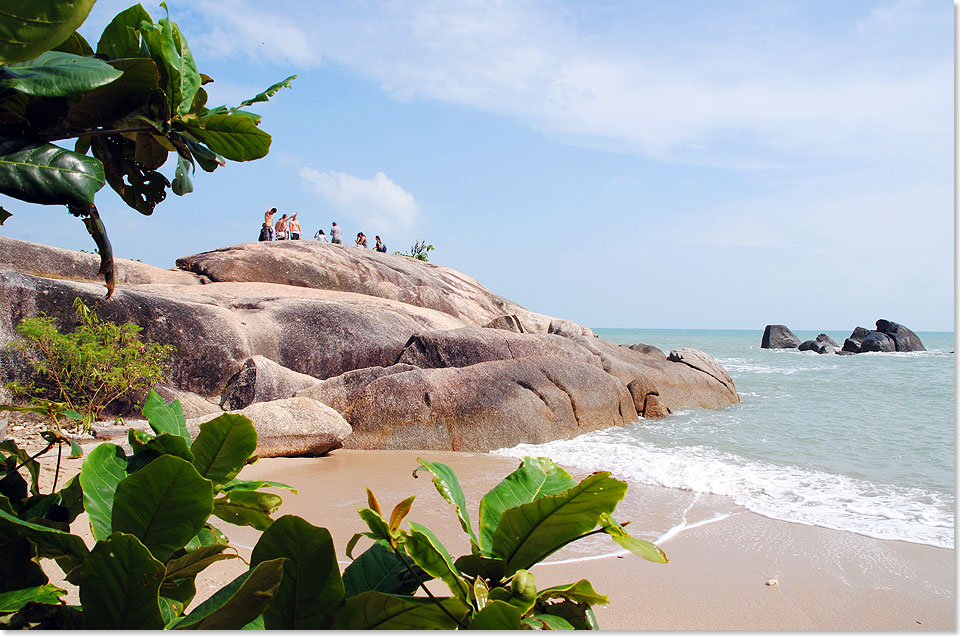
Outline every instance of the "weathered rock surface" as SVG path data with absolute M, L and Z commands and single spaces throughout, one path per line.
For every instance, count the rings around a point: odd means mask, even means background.
M 771 349 L 790 348 L 797 348 L 800 342 L 796 335 L 788 328 L 784 325 L 767 325 L 762 336 L 761 348 Z
M 732 379 L 724 368 L 711 356 L 699 350 L 692 348 L 679 348 L 671 351 L 667 358 L 668 361 L 675 362 L 680 362 L 709 375 L 724 385 L 731 393 L 736 394 L 736 390 Z
M 567 338 L 551 334 L 517 334 L 505 331 L 471 327 L 461 329 L 423 332 L 412 336 L 397 359 L 398 363 L 410 364 L 423 368 L 465 367 L 482 362 L 536 356 L 545 357 L 559 357 L 599 366 L 599 362 L 592 353 Z
M 892 352 L 896 351 L 896 345 L 894 339 L 889 335 L 878 331 L 874 331 L 867 335 L 862 341 L 860 349 L 860 353 L 875 352 Z
M 893 338 L 898 352 L 927 351 L 919 337 L 909 329 L 904 326 L 894 322 L 883 319 L 876 321 L 877 331 L 887 334 Z
M 870 330 L 863 327 L 857 326 L 851 334 L 852 335 L 845 340 L 842 349 L 844 351 L 854 353 L 859 353 L 860 351 L 861 344 L 864 338 L 872 332 Z
M 96 282 L 102 282 L 98 273 L 100 265 L 100 255 L 80 252 L 0 236 L 0 268 L 13 269 L 33 275 Z M 160 283 L 184 285 L 197 285 L 209 281 L 204 277 L 180 270 L 167 270 L 129 259 L 114 258 L 115 281 L 117 285 Z
M 665 360 L 667 356 L 663 351 L 656 347 L 648 344 L 641 343 L 637 343 L 632 345 L 621 345 L 638 352 L 664 359 Z
M 527 332 L 546 333 L 553 318 L 533 312 L 493 293 L 473 279 L 455 270 L 402 256 L 377 252 L 349 245 L 338 245 L 312 241 L 246 243 L 184 257 L 177 260 L 178 267 L 220 282 L 267 282 L 285 285 L 355 293 L 389 299 L 446 313 L 471 326 L 482 326 L 502 315 L 517 315 Z
M 221 396 L 220 404 L 223 410 L 231 411 L 241 409 L 256 402 L 264 402 L 293 397 L 297 391 L 318 385 L 320 381 L 311 376 L 293 371 L 261 355 L 256 355 L 244 361 L 237 373 L 228 380 Z
M 73 280 L 77 262 L 96 268 L 97 257 L 66 252 L 42 267 L 44 276 L 24 273 L 22 260 L 0 267 L 0 343 L 14 338 L 13 328 L 22 318 L 46 312 L 67 329 L 74 327 L 73 298 L 79 296 L 108 321 L 138 323 L 146 340 L 175 345 L 171 376 L 160 395 L 180 399 L 187 415 L 209 418 L 218 413 L 218 402 L 231 411 L 239 407 L 261 428 L 261 455 L 323 453 L 342 441 L 354 425 L 353 447 L 487 449 L 575 436 L 589 430 L 632 422 L 639 416 L 660 417 L 684 407 L 716 408 L 740 402 L 734 386 L 708 355 L 688 350 L 671 362 L 657 349 L 633 350 L 602 340 L 578 323 L 531 312 L 492 293 L 459 272 L 410 259 L 356 248 L 304 242 L 245 244 L 180 260 L 199 275 L 149 268 L 137 284 L 118 285 L 112 299 L 105 302 L 100 281 Z M 6 362 L 0 350 L 0 384 L 25 372 Z M 320 426 L 330 407 L 347 418 Z M 8 240 L 1 245 L 9 251 L 22 242 Z
M 233 413 L 243 414 L 252 421 L 258 433 L 258 440 L 256 454 L 262 457 L 299 456 L 318 456 L 340 447 L 351 432 L 351 427 L 336 410 L 315 400 L 303 396 L 254 404 Z M 187 430 L 195 439 L 201 423 L 214 419 L 220 413 L 187 420 Z
M 799 351 L 805 351 L 810 350 L 820 354 L 831 353 L 835 353 L 836 349 L 839 345 L 827 335 L 821 332 L 815 339 L 805 341 L 798 346 Z
M 631 423 L 637 416 L 632 396 L 620 382 L 594 365 L 547 357 L 529 357 L 520 359 L 485 362 L 466 367 L 412 370 L 380 377 L 365 387 L 343 414 L 355 431 L 344 443 L 347 448 L 412 448 L 482 451 L 515 445 L 520 442 L 539 443 L 555 439 L 566 439 L 607 426 Z
M 519 319 L 516 315 L 507 315 L 503 316 L 499 316 L 483 326 L 486 328 L 499 329 L 519 333 L 524 333 L 525 331 Z

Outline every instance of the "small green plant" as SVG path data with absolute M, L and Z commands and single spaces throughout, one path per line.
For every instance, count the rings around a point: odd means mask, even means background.
M 225 414 L 202 425 L 191 444 L 179 402 L 168 403 L 151 391 L 143 410 L 154 434 L 128 430 L 132 456 L 113 444 L 101 444 L 88 455 L 79 473 L 58 492 L 39 494 L 36 466 L 11 441 L 0 445 L 12 467 L 0 481 L 0 628 L 166 629 L 543 629 L 598 628 L 591 606 L 608 602 L 587 580 L 538 590 L 529 569 L 572 541 L 602 533 L 644 559 L 665 563 L 665 555 L 654 544 L 633 538 L 611 517 L 627 486 L 603 471 L 578 482 L 547 458 L 528 458 L 480 501 L 479 531 L 474 533 L 457 477 L 447 465 L 418 460 L 445 500 L 455 505 L 460 524 L 469 537 L 472 552 L 455 560 L 429 529 L 412 521 L 400 528 L 415 498 L 403 499 L 386 520 L 373 493 L 368 490 L 368 506 L 357 511 L 370 530 L 351 539 L 346 550 L 349 556 L 363 535 L 374 543 L 341 572 L 329 531 L 295 516 L 271 517 L 283 501 L 261 488 L 293 488 L 276 482 L 244 481 L 237 476 L 245 465 L 256 461 L 257 432 L 247 417 Z M 193 608 L 197 575 L 218 560 L 239 558 L 226 536 L 210 522 L 212 517 L 262 531 L 245 572 Z M 79 592 L 80 606 L 68 606 L 61 598 L 67 591 L 51 583 L 38 561 L 52 558 Z M 85 510 L 96 542 L 92 550 L 68 527 Z M 438 598 L 424 584 L 435 577 L 445 583 L 453 595 Z M 29 496 L 17 470 L 27 467 L 34 483 Z
M 428 245 L 423 241 L 418 241 L 412 246 L 409 253 L 398 251 L 393 254 L 414 258 L 426 262 L 428 261 L 428 252 L 435 249 L 432 244 Z
M 20 338 L 11 345 L 29 360 L 36 373 L 36 379 L 25 383 L 13 382 L 5 386 L 14 393 L 30 399 L 35 406 L 62 402 L 64 410 L 80 414 L 77 418 L 85 429 L 101 417 L 106 407 L 120 399 L 141 399 L 146 391 L 164 380 L 167 374 L 165 363 L 174 346 L 141 341 L 140 335 L 141 327 L 131 323 L 120 325 L 101 320 L 94 309 L 88 306 L 78 297 L 72 303 L 78 320 L 76 331 L 62 334 L 53 318 L 43 315 L 22 320 L 16 328 Z

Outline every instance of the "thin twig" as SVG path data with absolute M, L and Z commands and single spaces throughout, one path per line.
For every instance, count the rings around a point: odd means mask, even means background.
M 55 476 L 52 488 L 50 493 L 55 493 L 58 479 L 61 462 L 62 452 L 62 443 L 58 443 L 58 455 L 57 464 L 55 472 Z

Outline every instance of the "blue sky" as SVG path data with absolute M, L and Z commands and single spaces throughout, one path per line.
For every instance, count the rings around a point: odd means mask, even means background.
M 171 268 L 176 257 L 256 239 L 264 208 L 297 211 L 307 236 L 337 220 L 347 236 L 380 234 L 392 252 L 423 238 L 436 246 L 430 260 L 470 275 L 495 292 L 541 312 L 599 327 L 759 329 L 776 322 L 798 329 L 851 329 L 886 317 L 918 330 L 952 330 L 954 321 L 953 5 L 939 0 L 744 2 L 348 2 L 215 0 L 169 1 L 170 15 L 181 27 L 202 71 L 214 77 L 208 104 L 235 104 L 290 74 L 300 75 L 292 87 L 256 108 L 274 141 L 268 158 L 247 164 L 231 163 L 212 174 L 196 173 L 194 194 L 166 199 L 151 217 L 141 217 L 105 187 L 97 199 L 117 255 Z M 75 249 L 94 247 L 81 225 L 59 208 L 26 205 L 0 195 L 0 204 L 14 214 L 0 230 L 8 236 Z M 81 31 L 93 43 L 112 16 L 130 3 L 99 0 Z M 164 10 L 148 1 L 143 6 L 157 19 Z

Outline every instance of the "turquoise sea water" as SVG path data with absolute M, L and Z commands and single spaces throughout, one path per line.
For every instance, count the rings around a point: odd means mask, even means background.
M 571 440 L 495 451 L 507 455 L 543 454 L 574 469 L 608 470 L 631 481 L 727 496 L 750 510 L 769 517 L 876 536 L 952 548 L 954 543 L 955 469 L 955 378 L 953 333 L 918 332 L 928 352 L 840 356 L 760 348 L 761 330 L 669 330 L 593 329 L 598 336 L 619 344 L 648 343 L 668 353 L 673 348 L 694 347 L 713 355 L 729 372 L 744 403 L 718 410 L 686 409 L 661 420 L 642 420 L 628 427 L 606 429 Z M 840 345 L 850 332 L 826 332 Z M 816 337 L 818 332 L 797 331 L 800 341 Z

